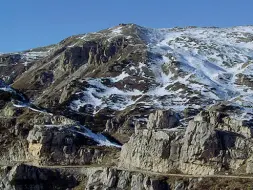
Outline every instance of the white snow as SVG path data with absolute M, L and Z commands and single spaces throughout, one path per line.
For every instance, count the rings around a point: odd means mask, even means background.
M 77 100 L 73 101 L 71 105 L 71 108 L 78 111 L 81 107 L 87 104 L 89 104 L 93 105 L 96 109 L 95 113 L 99 110 L 107 106 L 113 108 L 111 109 L 120 110 L 124 109 L 129 105 L 133 104 L 132 96 L 137 96 L 142 94 L 143 93 L 138 90 L 128 91 L 124 91 L 119 89 L 115 87 L 108 87 L 102 84 L 100 79 L 92 79 L 88 80 L 89 84 L 93 87 L 88 88 L 84 91 L 82 93 L 82 97 Z M 117 96 L 115 101 L 114 102 L 110 101 L 110 97 L 112 97 L 113 96 Z
M 43 126 L 50 128 L 56 127 L 60 128 L 64 128 L 72 132 L 80 134 L 84 136 L 92 139 L 96 142 L 101 146 L 107 146 L 112 147 L 121 148 L 122 146 L 114 142 L 112 142 L 106 137 L 103 134 L 99 133 L 95 133 L 91 131 L 91 130 L 84 126 L 78 124 L 72 125 L 62 125 L 48 124 Z
M 253 26 L 243 26 L 245 27 L 222 28 L 181 28 L 159 29 L 151 29 L 139 27 L 146 42 L 148 51 L 155 55 L 148 63 L 133 63 L 127 68 L 134 76 L 138 76 L 142 79 L 135 82 L 141 85 L 145 80 L 150 80 L 153 85 L 144 93 L 135 89 L 131 90 L 126 90 L 119 89 L 114 86 L 108 87 L 102 84 L 100 79 L 89 79 L 88 82 L 93 86 L 84 90 L 80 99 L 73 102 L 71 106 L 76 110 L 87 104 L 93 104 L 97 111 L 105 107 L 109 107 L 117 110 L 121 110 L 141 100 L 148 106 L 151 101 L 153 107 L 168 109 L 172 108 L 178 111 L 182 111 L 185 107 L 199 108 L 200 105 L 205 106 L 223 100 L 232 101 L 234 100 L 236 104 L 249 107 L 253 102 L 253 90 L 246 86 L 236 84 L 237 75 L 241 73 L 253 80 L 253 44 L 252 40 L 253 34 Z M 132 77 L 125 68 L 121 74 L 116 77 L 108 78 L 114 83 L 123 81 Z M 119 35 L 124 35 L 121 26 L 110 29 L 110 33 L 105 35 L 110 39 Z M 199 97 L 201 102 L 190 103 L 190 98 Z M 150 76 L 145 73 L 148 69 L 155 76 Z M 174 68 L 171 66 L 173 62 L 181 63 Z M 169 69 L 166 73 L 162 70 L 164 66 Z M 117 96 L 116 100 L 112 100 L 115 95 Z M 141 96 L 138 98 L 132 98 L 135 96 Z M 124 84 L 124 89 L 128 86 Z M 247 67 L 244 63 L 248 63 Z M 250 112 L 252 110 L 246 109 Z
M 14 89 L 7 84 L 2 80 L 0 78 L 0 90 L 5 91 L 20 97 L 23 100 L 12 100 L 12 102 L 13 106 L 18 108 L 22 108 L 26 107 L 36 112 L 45 113 L 51 115 L 53 114 L 47 112 L 46 110 L 39 108 L 31 103 L 29 102 L 27 102 L 26 98 L 21 94 L 19 93 Z
M 1 79 L 0 80 L 0 90 L 12 93 L 15 92 L 13 88 L 12 88 Z
M 112 78 L 113 83 L 114 82 L 117 82 L 122 80 L 130 76 L 129 74 L 124 71 L 120 74 L 120 75 L 114 78 Z
M 19 108 L 29 107 L 28 106 L 28 105 L 24 103 L 20 104 L 17 104 L 13 103 L 13 106 Z
M 77 43 L 74 43 L 74 44 L 67 46 L 70 48 L 74 47 Z
M 53 114 L 46 111 L 46 110 L 36 107 L 36 106 L 29 102 L 24 102 L 18 101 L 17 103 L 13 102 L 12 103 L 14 107 L 21 108 L 27 108 L 33 111 L 40 113 L 47 114 L 53 116 Z
M 53 116 L 53 114 L 48 112 L 48 111 L 45 110 L 40 108 L 34 107 L 35 106 L 30 104 L 28 107 L 30 110 L 41 113 L 46 114 Z
M 30 62 L 36 60 L 36 59 L 46 57 L 48 54 L 49 56 L 50 50 L 46 51 L 39 51 L 35 52 L 37 51 L 32 51 L 24 53 L 23 56 L 27 62 Z
M 112 34 L 113 34 L 117 35 L 122 33 L 122 27 L 118 27 L 114 28 L 111 30 Z
M 107 40 L 108 41 L 110 42 L 112 39 L 118 36 L 122 35 L 122 31 L 123 33 L 122 28 L 123 30 L 122 26 L 118 26 L 116 27 L 110 28 L 110 33 L 108 34 L 106 34 Z
M 25 67 L 28 66 L 29 62 L 25 61 L 27 62 L 22 63 Z
M 177 81 L 188 86 L 194 90 L 200 91 L 207 98 L 215 100 L 228 100 L 239 95 L 248 96 L 252 91 L 245 92 L 245 87 L 238 86 L 234 83 L 235 77 L 238 73 L 250 75 L 253 67 L 252 64 L 246 69 L 242 70 L 238 70 L 242 64 L 253 58 L 253 42 L 238 42 L 239 39 L 253 34 L 253 27 L 236 27 L 223 29 L 215 28 L 206 28 L 170 29 L 147 29 L 148 43 L 149 50 L 157 54 L 161 55 L 162 59 L 154 61 L 155 63 L 151 67 L 155 75 L 156 80 L 162 85 L 154 90 L 159 94 L 164 95 L 167 93 L 164 87 L 167 84 L 175 83 Z M 181 64 L 181 68 L 186 72 L 193 74 L 192 80 L 198 82 L 196 83 L 189 82 L 189 80 L 184 78 L 172 79 L 173 75 L 166 75 L 161 69 L 161 64 L 171 62 L 166 56 L 171 53 Z M 216 89 L 216 90 L 207 92 L 206 86 Z
M 102 146 L 111 146 L 119 148 L 121 148 L 121 145 L 114 143 L 109 140 L 103 135 L 100 133 L 97 134 L 92 132 L 91 130 L 84 126 L 79 125 L 78 127 L 79 127 L 81 131 L 75 129 L 71 129 L 71 131 L 75 132 L 90 138 L 94 140 L 94 141 L 98 143 Z

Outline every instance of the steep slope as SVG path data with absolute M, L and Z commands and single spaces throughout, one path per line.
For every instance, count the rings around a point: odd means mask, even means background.
M 52 53 L 45 58 L 34 63 L 32 67 L 17 80 L 14 82 L 13 86 L 18 89 L 22 89 L 25 94 L 33 101 L 44 107 L 52 109 L 56 112 L 61 112 L 60 114 L 68 115 L 84 123 L 88 120 L 97 120 L 88 123 L 91 125 L 96 125 L 96 129 L 103 130 L 106 121 L 118 109 L 117 102 L 123 102 L 119 104 L 124 104 L 131 100 L 131 96 L 135 94 L 131 92 L 133 88 L 137 88 L 136 92 L 147 88 L 147 79 L 140 83 L 134 84 L 132 79 L 140 77 L 128 77 L 128 80 L 121 80 L 124 75 L 123 70 L 133 68 L 140 63 L 145 61 L 146 57 L 145 44 L 138 35 L 138 28 L 134 25 L 125 25 L 116 27 L 96 33 L 76 36 L 71 37 L 59 43 Z M 98 98 L 88 96 L 83 93 L 93 88 L 102 93 Z M 124 96 L 124 88 L 128 88 L 129 93 L 129 98 Z M 104 119 L 95 116 L 99 111 Z M 105 110 L 110 111 L 104 115 Z M 104 101 L 104 106 L 99 106 Z M 115 78 L 115 82 L 110 79 Z M 106 88 L 111 92 L 106 92 Z M 80 105 L 76 105 L 79 101 Z M 107 104 L 105 101 L 107 98 Z
M 167 95 L 176 91 L 176 96 L 167 100 L 172 102 L 172 106 L 176 106 L 175 109 L 180 110 L 188 106 L 199 108 L 201 106 L 209 105 L 218 101 L 232 101 L 244 107 L 250 107 L 252 96 L 251 70 L 253 53 L 252 52 L 253 44 L 252 46 L 253 27 L 237 27 L 228 29 L 214 28 L 190 28 L 182 29 L 178 28 L 172 29 L 162 29 L 156 30 L 148 29 L 146 33 L 148 38 L 153 40 L 148 45 L 149 51 L 153 53 L 155 58 L 153 62 L 154 68 L 158 69 L 157 74 L 157 78 L 161 85 L 155 91 L 162 91 Z M 160 61 L 160 66 L 156 63 Z M 171 107 L 170 103 L 167 108 Z M 167 70 L 167 74 L 163 73 Z M 253 112 L 250 108 L 249 112 Z
M 47 56 L 31 63 L 33 65 L 12 84 L 15 88 L 20 89 L 39 105 L 62 113 L 89 125 L 99 131 L 103 130 L 107 120 L 115 118 L 120 123 L 145 122 L 149 113 L 156 109 L 174 109 L 183 118 L 191 117 L 207 106 L 223 101 L 228 101 L 235 106 L 239 106 L 242 110 L 234 116 L 244 119 L 251 119 L 252 90 L 251 73 L 253 52 L 252 54 L 253 26 L 226 28 L 197 28 L 193 27 L 164 29 L 150 29 L 131 24 L 123 24 L 103 31 L 70 37 L 53 46 Z
M 0 73 L 0 77 L 10 84 L 16 79 L 24 72 L 30 68 L 34 61 L 37 61 L 49 55 L 52 50 L 54 49 L 54 45 L 50 46 L 32 49 L 21 52 L 11 53 L 0 53 L 0 69 L 1 67 Z

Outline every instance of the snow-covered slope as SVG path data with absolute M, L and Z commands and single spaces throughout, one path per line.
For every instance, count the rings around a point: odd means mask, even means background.
M 195 96 L 198 94 L 208 101 L 212 100 L 213 102 L 227 100 L 247 107 L 252 105 L 252 84 L 247 85 L 243 84 L 238 84 L 239 74 L 243 74 L 245 76 L 250 78 L 252 77 L 253 41 L 253 26 L 246 26 L 248 27 L 220 28 L 198 28 L 176 29 L 160 29 L 156 30 L 152 29 L 148 29 L 147 32 L 148 39 L 152 39 L 148 46 L 150 51 L 160 56 L 160 64 L 168 64 L 174 61 L 179 62 L 180 67 L 176 68 L 183 71 L 183 75 L 179 76 L 172 72 L 168 72 L 168 74 L 164 76 L 162 69 L 158 74 L 160 76 L 160 82 L 161 86 L 156 90 L 158 90 L 169 85 L 174 85 L 178 83 L 185 85 L 193 94 L 186 93 L 182 88 L 178 88 L 177 96 L 182 98 L 186 104 L 190 99 L 190 96 Z M 156 58 L 153 64 L 155 69 L 160 68 L 159 61 Z M 204 106 L 201 102 L 196 102 L 193 106 Z
M 77 110 L 88 103 L 95 107 L 94 113 L 105 107 L 109 107 L 115 110 L 123 110 L 133 105 L 139 104 L 147 107 L 166 109 L 173 109 L 180 112 L 187 108 L 197 109 L 223 101 L 229 101 L 235 105 L 239 105 L 248 112 L 253 112 L 251 107 L 253 99 L 252 90 L 253 85 L 252 81 L 253 55 L 253 26 L 247 26 L 228 28 L 197 28 L 193 27 L 183 28 L 161 29 L 151 29 L 137 26 L 138 35 L 145 42 L 148 54 L 147 62 L 132 63 L 125 67 L 117 77 L 97 78 L 85 79 L 90 85 L 85 90 L 77 93 L 79 98 L 71 103 L 71 109 Z M 148 82 L 148 88 L 144 90 L 127 85 L 119 87 L 119 83 L 125 84 L 129 80 L 136 84 L 144 85 Z M 114 37 L 126 35 L 116 27 L 112 32 Z M 110 81 L 109 87 L 101 82 L 106 79 Z M 244 118 L 250 118 L 250 115 L 244 114 Z M 108 33 L 108 38 L 112 36 Z
M 4 56 L 3 57 L 0 62 L 0 64 L 5 61 L 4 59 L 5 57 L 8 58 L 10 57 L 13 62 L 11 64 L 15 65 L 18 64 L 23 64 L 26 66 L 30 63 L 37 60 L 41 59 L 47 56 L 53 51 L 54 47 L 53 46 L 49 46 L 47 47 L 32 49 L 25 51 L 21 52 L 5 53 L 0 53 L 0 56 Z
M 194 27 L 163 29 L 151 29 L 131 24 L 121 25 L 94 33 L 69 37 L 56 45 L 44 48 L 35 49 L 22 53 L 22 60 L 32 63 L 38 59 L 34 65 L 18 75 L 13 84 L 13 88 L 0 83 L 0 90 L 6 91 L 19 95 L 14 89 L 19 89 L 29 97 L 28 101 L 14 101 L 13 105 L 17 107 L 26 107 L 37 112 L 47 113 L 47 111 L 33 105 L 30 101 L 68 117 L 89 127 L 80 132 L 101 144 L 108 145 L 107 139 L 99 134 L 91 132 L 88 128 L 101 133 L 105 128 L 126 126 L 126 130 L 133 131 L 133 126 L 136 121 L 144 125 L 150 112 L 159 109 L 172 109 L 180 115 L 182 121 L 187 122 L 189 118 L 197 114 L 200 110 L 221 102 L 231 104 L 236 107 L 235 111 L 229 112 L 230 116 L 242 120 L 251 120 L 253 115 L 252 105 L 253 101 L 253 26 L 248 26 L 228 28 L 198 28 Z M 8 57 L 1 58 L 7 62 L 13 59 Z M 24 66 L 22 61 L 16 65 Z
M 54 50 L 54 46 L 47 46 L 49 47 L 45 47 L 27 50 L 27 51 L 11 53 L 6 53 L 0 54 L 0 78 L 4 79 L 8 84 L 12 84 L 14 80 L 21 75 L 28 69 L 32 66 L 34 62 L 39 61 L 44 58 L 48 56 Z
M 3 91 L 9 93 L 10 93 L 11 99 L 11 101 L 14 107 L 21 108 L 27 108 L 33 111 L 46 114 L 52 115 L 52 113 L 50 113 L 47 111 L 43 109 L 38 107 L 32 103 L 31 104 L 30 100 L 21 93 L 14 89 L 9 85 L 4 82 L 4 81 L 0 79 L 0 92 Z
M 27 108 L 35 112 L 42 113 L 46 115 L 51 115 L 51 116 L 55 115 L 46 110 L 42 108 L 40 108 L 32 103 L 27 99 L 19 92 L 18 92 L 3 81 L 0 78 L 0 92 L 2 91 L 10 93 L 12 96 L 12 103 L 14 107 L 21 108 Z M 121 145 L 118 144 L 110 141 L 109 139 L 102 134 L 100 133 L 96 134 L 86 127 L 79 124 L 72 126 L 71 127 L 69 130 L 75 133 L 78 133 L 82 135 L 92 139 L 100 145 L 103 146 L 112 146 L 114 147 L 121 148 Z
M 22 55 L 22 59 L 25 61 L 21 64 L 25 64 L 23 65 L 28 66 L 26 65 L 32 62 L 45 57 L 49 55 L 53 48 L 48 48 L 42 51 L 34 50 L 30 50 L 21 54 Z

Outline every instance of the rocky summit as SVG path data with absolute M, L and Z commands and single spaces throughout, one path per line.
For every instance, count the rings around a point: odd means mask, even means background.
M 20 52 L 0 54 L 0 182 L 0 189 L 22 190 L 27 189 L 41 190 L 45 189 L 71 189 L 162 190 L 172 189 L 176 190 L 205 189 L 253 189 L 253 184 L 253 32 L 253 26 L 241 26 L 229 28 L 208 27 L 204 28 L 194 27 L 159 29 L 146 28 L 133 24 L 122 24 L 97 32 L 72 36 L 56 44 Z

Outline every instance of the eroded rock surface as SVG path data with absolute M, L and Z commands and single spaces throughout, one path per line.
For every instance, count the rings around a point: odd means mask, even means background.
M 164 173 L 169 172 L 178 168 L 179 166 L 181 148 L 183 143 L 183 138 L 185 129 L 172 129 L 174 130 L 162 131 L 158 131 L 146 130 L 140 131 L 136 134 L 132 135 L 128 143 L 123 146 L 121 152 L 121 159 L 120 166 L 128 168 L 140 168 L 146 170 L 150 170 Z
M 140 130 L 130 138 L 129 142 L 124 145 L 121 152 L 121 159 L 120 166 L 127 168 L 140 168 L 146 170 L 150 170 L 165 173 L 167 172 L 178 171 L 189 174 L 202 175 L 210 175 L 221 172 L 244 173 L 251 173 L 250 169 L 252 153 L 252 147 L 251 128 L 248 126 L 243 126 L 242 122 L 238 122 L 234 119 L 230 119 L 226 116 L 222 117 L 222 113 L 209 111 L 199 113 L 193 120 L 191 120 L 186 128 L 175 128 L 167 130 L 156 130 L 152 129 Z M 246 170 L 244 166 L 248 166 Z M 227 120 L 232 121 L 228 123 Z M 241 130 L 238 129 L 239 126 Z
M 117 189 L 122 190 L 126 189 L 137 190 L 170 190 L 169 185 L 166 180 L 166 178 L 159 178 L 146 175 L 141 173 L 137 173 L 109 168 L 104 168 L 106 169 L 96 171 L 90 175 L 89 174 L 88 180 L 86 185 L 86 189 Z
M 111 162 L 105 163 L 103 164 L 113 164 L 113 153 L 117 153 L 117 149 L 112 148 L 104 149 L 99 147 L 93 146 L 97 144 L 95 144 L 87 138 L 82 135 L 75 133 L 69 129 L 64 126 L 65 128 L 50 126 L 35 126 L 29 133 L 27 139 L 28 143 L 28 151 L 30 158 L 33 162 L 45 165 L 80 165 L 96 163 L 101 163 L 105 157 L 111 157 Z
M 159 110 L 154 113 L 152 113 L 149 115 L 149 119 L 147 124 L 147 128 L 152 129 L 167 129 L 176 127 L 179 123 L 179 115 L 171 110 L 165 110 L 167 111 Z

